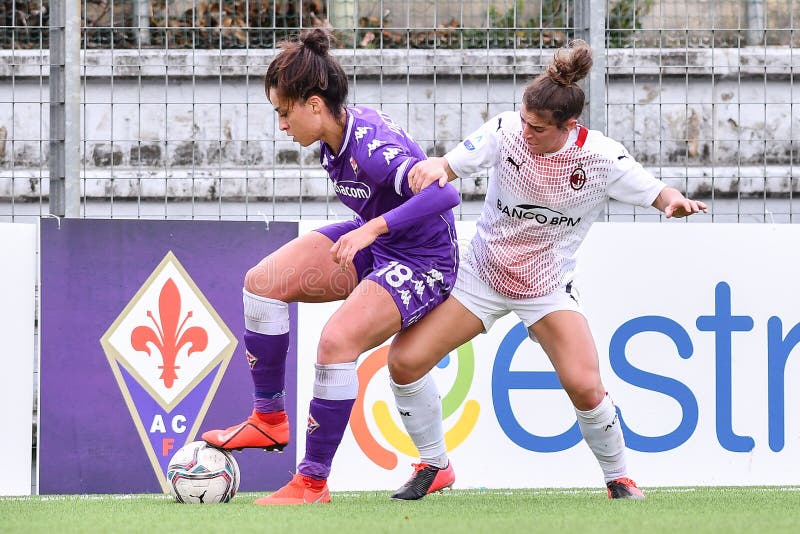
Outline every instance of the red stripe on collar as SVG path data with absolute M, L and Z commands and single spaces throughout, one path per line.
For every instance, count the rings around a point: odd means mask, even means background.
M 588 135 L 588 129 L 581 125 L 578 125 L 579 130 L 577 139 L 575 144 L 579 147 L 583 147 Z

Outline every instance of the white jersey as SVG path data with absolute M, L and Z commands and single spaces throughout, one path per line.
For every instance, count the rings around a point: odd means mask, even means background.
M 580 126 L 572 130 L 564 146 L 554 154 L 533 154 L 522 135 L 522 122 L 518 112 L 504 112 L 491 119 L 445 156 L 456 175 L 464 177 L 489 170 L 489 178 L 484 207 L 477 223 L 477 231 L 462 262 L 468 262 L 481 279 L 499 293 L 512 298 L 532 298 L 548 294 L 570 281 L 575 267 L 575 256 L 578 248 L 609 198 L 644 207 L 651 206 L 665 185 L 646 171 L 621 144 L 596 131 Z

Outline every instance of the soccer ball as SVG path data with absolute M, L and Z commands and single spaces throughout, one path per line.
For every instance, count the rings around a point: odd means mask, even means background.
M 240 480 L 240 472 L 237 462 L 229 452 L 211 447 L 204 441 L 195 441 L 187 444 L 176 451 L 169 463 L 167 471 L 167 479 L 170 492 L 177 502 L 183 503 L 202 504 L 229 502 L 236 494 Z

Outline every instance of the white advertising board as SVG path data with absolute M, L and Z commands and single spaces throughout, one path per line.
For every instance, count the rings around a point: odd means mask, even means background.
M 33 381 L 34 359 L 35 291 L 36 265 L 36 226 L 31 224 L 0 223 L 0 248 L 3 252 L 3 260 L 0 264 L 0 336 L 3 342 L 0 358 L 0 425 L 5 436 L 0 442 L 0 495 L 29 495 L 31 491 Z
M 800 282 L 795 274 L 800 263 L 800 225 L 689 224 L 671 223 L 595 223 L 580 251 L 577 285 L 598 349 L 604 383 L 621 412 L 628 450 L 629 473 L 642 487 L 688 485 L 794 485 L 800 482 Z M 578 433 L 573 408 L 556 381 L 553 369 L 540 347 L 526 338 L 518 320 L 512 313 L 456 353 L 450 354 L 434 372 L 442 396 L 449 453 L 456 471 L 456 487 L 603 487 L 600 467 Z M 336 455 L 329 483 L 332 490 L 395 489 L 410 475 L 415 453 L 397 415 L 380 349 L 358 359 L 365 394 L 355 406 L 350 426 Z M 316 345 L 323 325 L 339 303 L 299 306 L 298 416 L 305 417 L 312 389 Z M 459 235 L 464 244 L 474 232 L 474 223 L 459 223 Z M 301 234 L 319 224 L 301 225 Z M 304 444 L 298 443 L 298 455 L 302 457 Z

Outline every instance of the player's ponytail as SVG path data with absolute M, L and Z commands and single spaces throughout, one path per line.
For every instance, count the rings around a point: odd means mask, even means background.
M 556 51 L 552 60 L 543 73 L 536 77 L 527 87 L 523 96 L 523 104 L 527 110 L 550 113 L 553 123 L 560 127 L 569 119 L 579 117 L 583 110 L 585 99 L 584 93 L 578 82 L 587 76 L 592 66 L 592 50 L 586 42 L 581 40 L 573 40 L 567 48 L 562 48 Z
M 290 101 L 304 101 L 314 95 L 320 96 L 335 117 L 339 117 L 346 104 L 348 89 L 347 78 L 340 64 L 330 53 L 330 49 L 335 39 L 330 31 L 322 28 L 313 28 L 302 32 L 297 38 L 280 44 L 281 51 L 269 65 L 265 79 L 265 88 L 268 97 L 271 88 L 275 88 L 282 97 Z

